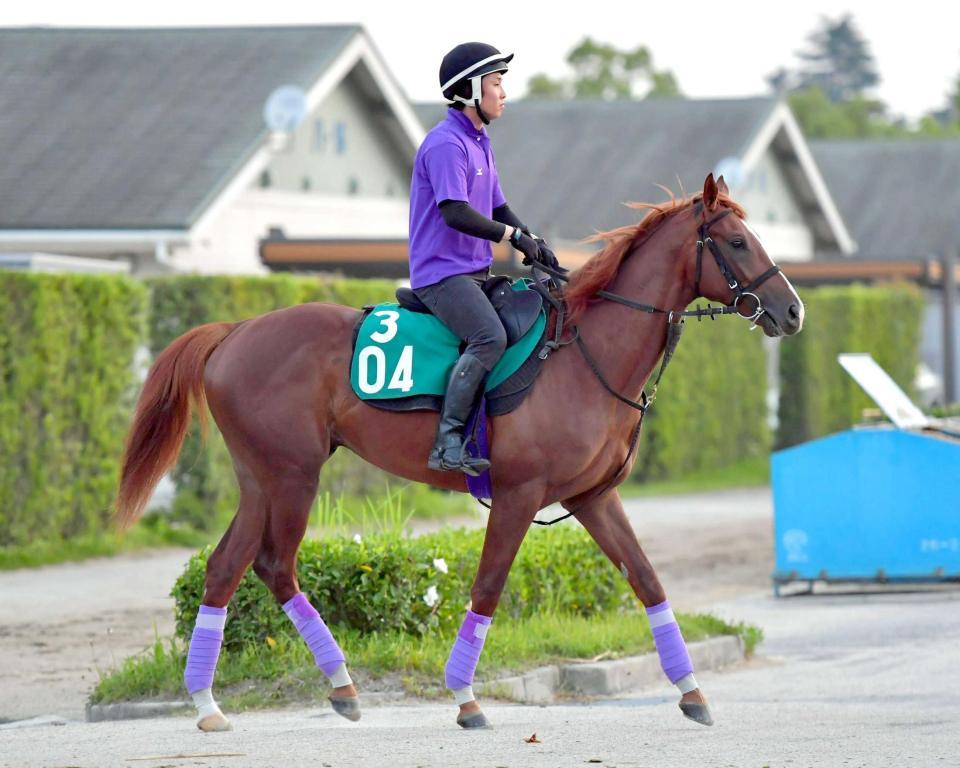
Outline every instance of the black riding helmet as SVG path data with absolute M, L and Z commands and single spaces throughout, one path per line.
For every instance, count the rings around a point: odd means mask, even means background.
M 480 108 L 482 92 L 481 80 L 484 75 L 496 72 L 508 72 L 508 63 L 513 59 L 513 54 L 503 54 L 493 46 L 477 42 L 460 44 L 445 55 L 440 67 L 439 77 L 440 85 L 444 98 L 451 102 L 475 107 L 483 123 L 489 125 L 489 121 Z M 466 88 L 459 87 L 469 82 L 469 96 Z

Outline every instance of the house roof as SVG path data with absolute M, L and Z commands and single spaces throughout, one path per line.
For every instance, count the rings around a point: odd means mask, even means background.
M 914 140 L 871 140 L 836 140 L 811 142 L 810 147 L 844 218 L 858 243 L 857 258 L 868 260 L 909 260 L 941 255 L 946 247 L 956 247 L 960 240 L 960 186 L 957 175 L 960 170 L 960 139 Z
M 790 110 L 774 98 L 737 99 L 648 99 L 640 101 L 582 101 L 526 100 L 509 103 L 504 115 L 489 128 L 508 204 L 533 228 L 555 238 L 576 241 L 595 232 L 636 222 L 641 214 L 622 205 L 630 201 L 663 201 L 667 194 L 656 185 L 664 185 L 678 195 L 700 191 L 706 176 L 728 157 L 743 162 L 745 172 L 759 159 L 758 142 L 777 145 L 779 154 L 803 155 L 806 148 L 795 146 L 803 141 L 798 131 L 786 130 Z M 826 191 L 819 185 L 815 168 L 798 161 L 791 166 L 801 168 L 792 181 L 817 239 L 846 250 L 849 239 Z M 445 116 L 444 104 L 420 104 L 415 109 L 428 129 Z
M 351 26 L 240 28 L 87 29 L 25 28 L 0 31 L 0 229 L 179 229 L 188 227 L 261 145 L 266 131 L 262 114 L 266 98 L 278 85 L 293 84 L 308 90 L 363 28 Z

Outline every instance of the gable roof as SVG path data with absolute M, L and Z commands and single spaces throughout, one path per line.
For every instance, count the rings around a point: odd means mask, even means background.
M 565 240 L 578 240 L 598 230 L 606 230 L 635 222 L 640 214 L 621 205 L 630 201 L 663 201 L 667 196 L 656 184 L 664 185 L 678 195 L 701 190 L 705 177 L 725 158 L 737 158 L 748 173 L 770 143 L 777 142 L 780 152 L 801 156 L 807 150 L 786 105 L 772 98 L 719 99 L 671 99 L 632 101 L 580 101 L 532 100 L 509 102 L 503 116 L 490 129 L 505 194 L 512 208 L 535 229 Z M 796 161 L 802 172 L 792 181 L 816 238 L 845 250 L 853 246 L 811 162 Z M 416 109 L 428 129 L 444 116 L 446 105 L 424 104 Z
M 871 140 L 836 140 L 811 142 L 810 147 L 837 202 L 859 245 L 857 257 L 866 260 L 910 260 L 941 255 L 946 247 L 955 247 L 960 240 L 960 185 L 956 179 L 960 167 L 960 139 Z
M 308 91 L 358 37 L 367 37 L 360 26 L 123 29 L 0 28 L 0 229 L 179 229 L 189 227 L 261 147 L 267 134 L 262 115 L 265 100 L 278 85 L 295 84 Z

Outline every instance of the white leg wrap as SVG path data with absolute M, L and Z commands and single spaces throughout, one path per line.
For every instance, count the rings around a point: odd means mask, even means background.
M 332 687 L 336 688 L 351 685 L 353 682 L 347 670 L 345 663 L 341 663 L 339 667 L 335 671 L 328 679 Z
M 699 687 L 693 673 L 690 673 L 676 682 L 676 685 L 682 694 L 685 694 L 695 690 Z
M 207 717 L 214 714 L 220 714 L 222 717 L 222 712 L 214 700 L 212 694 L 212 688 L 207 688 L 192 694 L 193 701 L 198 713 L 198 720 L 202 720 Z
M 460 689 L 453 689 L 453 693 L 457 704 L 461 705 L 475 700 L 475 696 L 471 685 Z

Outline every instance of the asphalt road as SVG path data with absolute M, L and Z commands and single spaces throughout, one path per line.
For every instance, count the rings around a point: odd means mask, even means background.
M 712 703 L 717 724 L 709 729 L 685 721 L 675 707 L 676 696 L 664 687 L 591 704 L 541 707 L 486 705 L 494 730 L 467 734 L 455 726 L 453 705 L 368 707 L 360 724 L 347 723 L 325 708 L 234 715 L 235 731 L 222 734 L 199 734 L 188 717 L 92 724 L 43 725 L 0 729 L 0 766 L 283 766 L 287 768 L 367 766 L 658 766 L 954 766 L 960 763 L 960 688 L 957 641 L 960 636 L 960 592 L 798 597 L 777 601 L 767 594 L 746 597 L 716 606 L 718 612 L 758 621 L 769 635 L 758 659 L 726 672 L 702 674 L 701 682 Z M 535 732 L 540 743 L 525 742 Z

